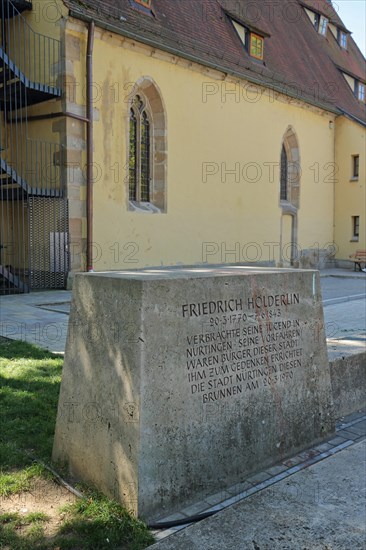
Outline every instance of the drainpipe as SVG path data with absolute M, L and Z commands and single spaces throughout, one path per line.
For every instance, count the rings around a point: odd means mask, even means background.
M 88 37 L 86 63 L 87 93 L 87 180 L 86 214 L 87 220 L 87 247 L 86 254 L 87 266 L 87 271 L 90 272 L 94 271 L 93 266 L 93 157 L 93 148 L 94 144 L 93 135 L 93 97 L 92 93 L 93 75 L 93 58 L 94 36 L 94 30 L 95 26 L 94 21 L 90 21 L 88 29 Z

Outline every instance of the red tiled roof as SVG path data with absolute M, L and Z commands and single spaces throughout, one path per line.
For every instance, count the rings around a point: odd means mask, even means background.
M 341 109 L 361 120 L 366 121 L 365 106 L 356 99 L 337 65 L 362 79 L 366 78 L 366 61 L 349 35 L 347 52 L 341 48 L 329 29 L 325 38 L 315 31 L 303 7 L 304 4 L 325 15 L 336 25 L 345 28 L 333 6 L 326 0 L 256 0 L 156 0 L 152 0 L 153 16 L 145 15 L 132 0 L 63 0 L 75 16 L 95 18 L 96 23 L 110 25 L 111 30 L 136 39 L 210 66 L 283 91 L 312 103 L 321 104 L 326 108 Z M 245 50 L 226 12 L 271 36 L 265 38 L 264 64 L 252 59 Z

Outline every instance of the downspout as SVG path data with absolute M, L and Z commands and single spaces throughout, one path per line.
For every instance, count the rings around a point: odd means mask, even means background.
M 336 264 L 337 247 L 336 238 L 336 206 L 337 186 L 336 182 L 338 181 L 334 177 L 333 184 L 333 230 L 334 258 L 334 263 Z M 337 169 L 337 154 L 336 141 L 337 131 L 336 133 L 337 119 L 342 115 L 337 115 L 334 117 L 333 130 L 333 145 L 334 165 Z
M 93 153 L 94 149 L 93 130 L 93 97 L 92 93 L 93 75 L 93 60 L 94 32 L 95 26 L 94 21 L 90 21 L 88 29 L 88 37 L 86 61 L 87 95 L 87 174 L 86 207 L 87 231 L 86 270 L 90 272 L 94 271 L 93 266 L 93 162 L 94 158 Z

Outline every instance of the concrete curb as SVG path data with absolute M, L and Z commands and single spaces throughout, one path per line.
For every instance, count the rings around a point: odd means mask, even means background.
M 325 307 L 328 305 L 332 305 L 347 302 L 356 300 L 365 299 L 365 294 L 356 294 L 358 295 L 354 295 L 348 296 L 335 298 L 323 300 L 323 307 Z

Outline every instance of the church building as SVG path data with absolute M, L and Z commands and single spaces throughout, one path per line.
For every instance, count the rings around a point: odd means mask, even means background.
M 366 61 L 330 0 L 82 0 L 0 0 L 1 43 L 0 48 L 0 293 L 26 292 L 41 288 L 66 288 L 75 272 L 135 269 L 146 267 L 232 263 L 319 268 L 332 265 L 353 266 L 350 256 L 366 248 L 365 205 Z

